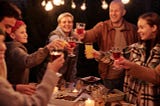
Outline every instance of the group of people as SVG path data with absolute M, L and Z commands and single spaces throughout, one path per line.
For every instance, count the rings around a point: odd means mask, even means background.
M 20 44 L 21 43 L 27 42 L 26 38 L 25 25 L 22 21 L 21 23 L 22 25 L 21 27 L 19 26 L 15 28 L 16 23 L 20 15 L 18 10 L 17 12 L 17 8 L 15 5 L 5 1 L 1 1 L 0 4 L 0 86 L 1 93 L 0 91 L 0 105 L 5 106 L 11 106 L 9 105 L 19 106 L 23 105 L 30 106 L 36 105 L 37 106 L 45 106 L 47 105 L 52 93 L 52 91 L 54 87 L 58 81 L 59 77 L 57 73 L 58 73 L 59 68 L 63 66 L 64 60 L 63 55 L 54 61 L 53 62 L 49 62 L 47 66 L 46 72 L 41 83 L 34 89 L 36 90 L 31 92 L 35 92 L 30 96 L 26 95 L 27 93 L 27 87 L 20 83 L 18 83 L 15 90 L 14 90 L 12 85 L 9 81 L 8 83 L 7 75 L 8 71 L 6 66 L 5 57 L 6 46 L 4 41 L 5 41 L 6 33 L 13 35 L 10 37 L 14 40 L 12 41 L 15 42 L 19 43 L 15 48 L 16 48 L 19 53 L 20 50 L 24 56 L 22 56 L 25 60 L 24 55 L 25 56 L 29 56 L 28 55 L 25 51 L 27 49 Z M 63 47 L 59 41 L 55 41 L 50 44 L 47 45 L 44 50 L 40 50 L 42 51 L 42 54 L 44 54 L 49 51 L 49 49 L 57 47 Z M 20 61 L 15 58 L 17 58 L 17 56 L 15 55 L 14 60 Z M 24 60 L 26 61 L 21 61 L 23 63 L 28 63 L 28 61 Z M 25 95 L 24 93 L 20 93 L 23 88 L 24 92 L 25 91 Z M 19 88 L 19 84 L 21 89 L 21 90 L 16 88 Z M 23 69 L 19 71 L 24 71 Z M 24 81 L 22 80 L 20 79 L 20 81 Z M 24 89 L 26 88 L 26 92 Z M 24 66 L 25 65 L 21 66 L 24 67 Z M 14 68 L 14 66 L 11 67 Z M 21 91 L 20 92 L 16 92 L 19 91 Z
M 39 49 L 35 52 L 29 55 L 26 48 L 23 44 L 27 43 L 27 36 L 26 25 L 23 21 L 19 19 L 20 13 L 17 8 L 13 4 L 6 2 L 0 2 L 0 71 L 0 105 L 7 106 L 11 104 L 15 106 L 26 105 L 28 106 L 33 105 L 41 106 L 46 106 L 52 93 L 53 88 L 58 82 L 60 76 L 57 76 L 57 72 L 61 73 L 63 79 L 69 82 L 74 82 L 76 79 L 78 51 L 78 45 L 73 52 L 77 55 L 74 57 L 68 57 L 69 45 L 64 45 L 64 41 L 61 39 L 66 39 L 66 37 L 74 37 L 81 40 L 85 43 L 97 43 L 100 50 L 94 50 L 93 53 L 95 59 L 99 62 L 98 71 L 102 79 L 105 86 L 110 89 L 117 89 L 122 90 L 126 95 L 124 100 L 135 105 L 140 106 L 158 106 L 160 103 L 159 99 L 160 99 L 160 52 L 160 17 L 157 13 L 153 12 L 144 13 L 138 17 L 137 27 L 134 25 L 126 21 L 123 17 L 126 13 L 125 7 L 123 3 L 119 0 L 113 0 L 109 6 L 109 20 L 102 22 L 97 23 L 92 29 L 86 31 L 80 35 L 73 31 L 74 18 L 72 14 L 68 12 L 63 13 L 59 15 L 57 19 L 58 25 L 56 29 L 50 33 L 48 43 L 45 47 Z M 28 84 L 29 72 L 29 68 L 33 67 L 42 63 L 46 59 L 44 68 L 42 69 L 43 73 L 41 76 L 39 84 L 37 86 L 33 86 Z M 52 62 L 48 61 L 49 52 L 55 48 L 59 48 L 64 50 L 64 54 Z M 115 61 L 113 60 L 111 50 L 113 47 L 117 47 L 123 52 L 121 57 Z M 4 42 L 6 34 L 7 32 L 12 40 L 8 42 Z M 120 68 L 113 68 L 115 64 Z M 7 102 L 9 98 L 10 102 Z M 24 95 L 26 94 L 31 96 Z

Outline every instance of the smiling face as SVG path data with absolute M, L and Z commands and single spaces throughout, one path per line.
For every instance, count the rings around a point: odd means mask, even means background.
M 17 20 L 13 17 L 4 17 L 4 18 L 0 23 L 0 29 L 1 27 L 3 31 L 9 34 L 11 33 L 11 28 L 15 25 L 16 21 Z
M 109 9 L 109 15 L 110 19 L 113 24 L 118 24 L 122 22 L 123 16 L 124 16 L 126 12 L 122 3 L 118 2 L 111 2 Z
M 64 16 L 63 19 L 62 17 L 59 23 L 59 27 L 60 26 L 64 33 L 70 33 L 72 31 L 73 27 L 73 21 L 72 17 L 68 16 Z
M 21 25 L 15 32 L 11 33 L 11 38 L 16 41 L 23 43 L 23 44 L 28 42 L 28 36 L 26 30 L 26 25 Z
M 155 38 L 156 37 L 156 33 L 157 29 L 156 25 L 150 26 L 145 19 L 139 18 L 137 25 L 138 25 L 138 31 L 137 32 L 139 33 L 141 40 L 150 40 Z

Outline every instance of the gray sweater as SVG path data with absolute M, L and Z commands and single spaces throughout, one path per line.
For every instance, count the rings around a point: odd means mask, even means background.
M 56 85 L 59 78 L 56 76 L 55 72 L 54 72 L 51 70 L 47 70 L 45 75 L 44 76 L 42 81 L 37 87 L 36 93 L 31 96 L 28 96 L 24 94 L 22 94 L 18 92 L 14 91 L 11 85 L 8 81 L 1 77 L 0 78 L 0 106 L 47 106 L 47 105 L 52 94 L 53 89 L 55 85 Z
M 6 58 L 5 57 L 7 66 L 8 78 L 9 82 L 13 84 L 23 84 L 28 83 L 29 75 L 29 68 L 31 68 L 41 63 L 47 56 L 49 52 L 49 51 L 46 47 L 38 49 L 37 51 L 31 54 L 28 54 L 27 50 L 24 45 L 19 42 L 13 41 L 9 42 L 7 42 L 6 45 L 7 45 Z

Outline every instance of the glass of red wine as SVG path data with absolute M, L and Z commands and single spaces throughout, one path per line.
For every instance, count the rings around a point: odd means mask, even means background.
M 76 39 L 73 37 L 67 37 L 67 41 L 70 46 L 70 51 L 68 55 L 69 57 L 73 57 L 77 55 L 74 54 L 74 50 L 76 46 Z
M 61 50 L 53 49 L 55 50 L 50 51 L 50 61 L 53 61 L 62 55 L 63 51 Z
M 119 61 L 117 60 L 121 57 L 121 53 L 122 53 L 120 49 L 121 48 L 115 47 L 113 47 L 111 51 L 112 52 L 112 56 L 114 60 L 115 61 Z M 113 69 L 119 69 L 117 65 L 115 64 L 113 64 Z M 114 61 L 114 63 L 115 63 L 115 62 Z
M 85 23 L 77 22 L 76 25 L 76 30 L 77 34 L 81 35 L 82 34 L 84 33 L 86 24 Z M 80 39 L 78 39 L 78 43 L 82 43 Z

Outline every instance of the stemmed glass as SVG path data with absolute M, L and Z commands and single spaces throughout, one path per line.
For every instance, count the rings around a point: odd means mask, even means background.
M 115 61 L 119 61 L 118 60 L 120 57 L 122 52 L 121 52 L 120 48 L 116 47 L 113 47 L 111 51 L 112 52 L 112 56 L 114 60 Z M 115 64 L 113 64 L 113 69 L 118 70 L 119 70 L 118 66 Z M 114 63 L 115 63 L 115 62 L 114 62 Z
M 76 30 L 77 34 L 82 35 L 80 34 L 84 34 L 84 32 L 86 24 L 84 23 L 77 22 L 76 25 Z M 78 38 L 78 43 L 82 43 L 80 38 Z
M 67 41 L 70 46 L 70 51 L 68 55 L 69 57 L 73 57 L 77 55 L 74 54 L 74 50 L 76 46 L 76 39 L 73 37 L 67 37 Z
M 62 55 L 63 51 L 58 49 L 52 49 L 54 50 L 50 51 L 50 61 L 53 61 Z

